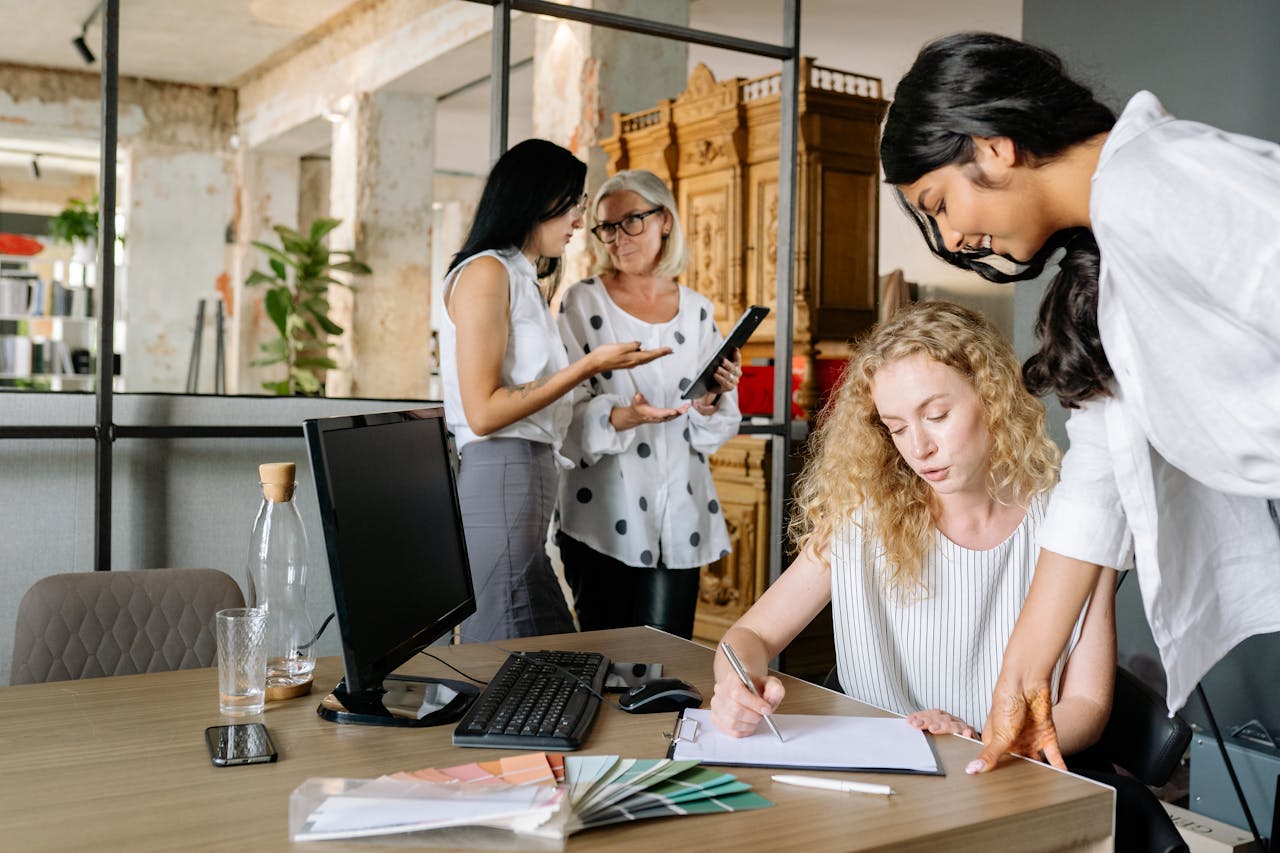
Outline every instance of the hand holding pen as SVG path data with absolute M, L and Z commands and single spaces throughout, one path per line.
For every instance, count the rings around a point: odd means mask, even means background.
M 735 737 L 744 737 L 754 733 L 762 717 L 779 741 L 786 741 L 769 712 L 780 702 L 784 691 L 780 682 L 776 678 L 767 677 L 763 697 L 732 647 L 724 641 L 720 645 L 721 654 L 731 670 L 718 679 L 712 701 L 712 720 L 719 729 Z M 746 697 L 744 690 L 752 696 Z

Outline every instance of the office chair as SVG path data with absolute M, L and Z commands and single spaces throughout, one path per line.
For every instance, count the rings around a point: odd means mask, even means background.
M 215 569 L 154 569 L 133 571 L 65 573 L 45 577 L 31 586 L 18 607 L 10 681 L 11 685 L 213 666 L 217 659 L 214 614 L 220 609 L 245 606 L 241 590 L 230 576 Z
M 1117 668 L 1111 715 L 1095 749 L 1115 764 L 1150 787 L 1160 787 L 1166 784 L 1181 762 L 1191 741 L 1192 728 L 1180 715 L 1169 716 L 1164 698 L 1134 674 L 1122 667 Z

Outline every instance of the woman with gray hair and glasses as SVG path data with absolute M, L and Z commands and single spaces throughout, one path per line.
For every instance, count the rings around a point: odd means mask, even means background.
M 597 191 L 591 208 L 597 223 L 592 229 L 597 257 L 594 276 L 568 287 L 560 306 L 559 327 L 570 358 L 581 357 L 603 343 L 617 339 L 638 340 L 644 349 L 671 348 L 672 355 L 629 370 L 601 372 L 580 385 L 563 451 L 577 464 L 561 480 L 557 539 L 582 630 L 590 630 L 648 624 L 687 638 L 692 634 L 700 566 L 730 553 L 728 533 L 710 471 L 708 457 L 737 433 L 740 420 L 736 389 L 741 374 L 740 355 L 724 360 L 715 376 L 719 391 L 686 402 L 680 398 L 722 341 L 710 300 L 675 281 L 690 259 L 671 192 L 661 179 L 648 171 L 630 170 L 611 177 Z

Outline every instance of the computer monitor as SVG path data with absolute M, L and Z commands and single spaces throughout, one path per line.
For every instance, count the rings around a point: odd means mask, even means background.
M 393 671 L 477 610 L 442 407 L 414 410 L 305 420 L 304 425 L 327 552 L 336 613 L 341 635 L 345 678 L 322 703 L 319 714 L 329 720 L 387 725 L 434 725 L 459 719 L 479 690 L 464 682 L 403 676 L 390 678 Z

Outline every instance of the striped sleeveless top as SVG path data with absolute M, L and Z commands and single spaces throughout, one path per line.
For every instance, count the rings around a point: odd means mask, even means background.
M 1003 653 L 1031 583 L 1038 554 L 1037 533 L 1048 503 L 1048 493 L 1034 497 L 1022 522 L 1006 540 L 990 550 L 975 551 L 957 545 L 935 530 L 933 547 L 926 553 L 922 578 L 925 588 L 916 599 L 885 591 L 886 561 L 877 543 L 867 541 L 857 523 L 849 523 L 831 539 L 830 554 L 836 656 L 840 682 L 847 694 L 861 701 L 903 715 L 935 707 L 961 718 L 977 731 L 985 724 Z M 1063 665 L 1079 634 L 1082 620 L 1078 619 L 1070 643 L 1055 668 L 1051 682 L 1055 703 Z

